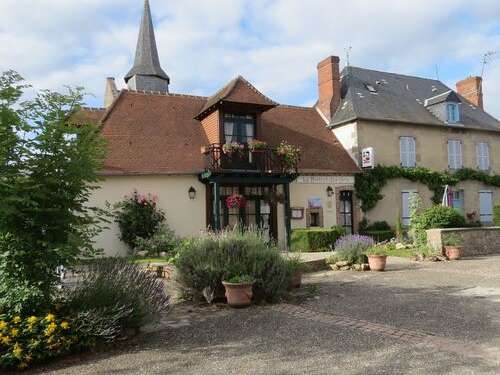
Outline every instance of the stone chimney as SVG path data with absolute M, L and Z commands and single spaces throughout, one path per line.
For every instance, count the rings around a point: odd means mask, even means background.
M 330 56 L 319 63 L 317 67 L 318 73 L 318 82 L 319 98 L 317 107 L 324 116 L 329 120 L 330 120 L 340 104 L 340 95 L 341 89 L 339 67 L 339 56 Z
M 107 108 L 112 104 L 114 100 L 118 95 L 119 93 L 116 85 L 115 78 L 109 76 L 106 80 L 106 84 L 104 96 L 104 107 Z
M 461 95 L 471 103 L 477 107 L 483 109 L 483 101 L 482 82 L 482 78 L 478 76 L 472 76 L 467 78 L 456 83 L 457 93 Z

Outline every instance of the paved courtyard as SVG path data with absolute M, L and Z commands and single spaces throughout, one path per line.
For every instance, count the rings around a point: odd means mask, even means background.
M 181 305 L 174 308 L 158 328 L 107 352 L 70 358 L 35 371 L 46 374 L 267 374 L 500 374 L 500 255 L 451 262 L 425 263 L 410 262 L 399 258 L 390 258 L 387 272 L 320 272 L 308 275 L 300 294 L 285 304 L 259 306 L 238 310 L 215 306 L 202 308 Z

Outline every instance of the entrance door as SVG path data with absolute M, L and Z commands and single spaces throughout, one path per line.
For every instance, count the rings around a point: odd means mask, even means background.
M 493 221 L 493 207 L 492 192 L 490 191 L 481 191 L 479 192 L 480 214 L 480 222 L 483 223 L 492 223 Z
M 353 200 L 352 191 L 341 191 L 339 196 L 340 204 L 340 225 L 345 228 L 346 234 L 353 234 L 353 213 L 352 215 L 353 207 Z

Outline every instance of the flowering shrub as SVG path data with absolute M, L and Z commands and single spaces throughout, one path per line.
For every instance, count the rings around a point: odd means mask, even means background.
M 157 203 L 158 199 L 156 195 L 147 194 L 149 195 L 139 194 L 135 189 L 131 196 L 125 196 L 125 199 L 117 204 L 118 211 L 116 217 L 121 233 L 120 239 L 123 241 L 132 249 L 136 246 L 136 237 L 149 238 L 158 230 L 160 226 L 165 220 L 165 215 L 163 211 L 157 207 Z
M 267 147 L 267 143 L 266 142 L 255 139 L 251 139 L 248 143 L 248 148 L 249 146 L 250 151 L 261 150 L 266 148 Z
M 374 241 L 371 237 L 362 235 L 355 234 L 353 235 L 348 235 L 340 237 L 335 243 L 335 250 L 336 254 L 331 258 L 329 260 L 330 264 L 339 261 L 346 261 L 352 264 L 355 263 L 366 263 L 366 257 L 364 254 L 366 250 L 374 245 Z
M 242 153 L 244 149 L 244 145 L 237 142 L 232 142 L 228 143 L 225 143 L 222 147 L 224 154 L 231 155 L 237 153 Z
M 226 198 L 226 206 L 229 208 L 241 208 L 246 207 L 246 198 L 242 195 L 238 194 L 234 194 Z
M 45 316 L 30 316 L 26 317 L 16 316 L 10 317 L 4 316 L 0 316 L 0 368 L 8 368 L 17 367 L 21 369 L 27 368 L 30 364 L 68 353 L 76 349 L 79 345 L 79 337 L 71 322 L 67 320 L 58 318 L 54 314 L 50 313 Z
M 289 144 L 285 141 L 282 141 L 276 149 L 276 153 L 281 156 L 285 165 L 286 169 L 295 169 L 297 165 L 300 160 L 301 151 L 299 147 Z

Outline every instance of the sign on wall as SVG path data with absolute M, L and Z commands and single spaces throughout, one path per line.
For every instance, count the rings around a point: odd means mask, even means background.
M 373 147 L 369 147 L 362 149 L 361 156 L 362 168 L 374 168 L 375 166 L 375 156 Z
M 310 208 L 322 208 L 322 201 L 320 197 L 310 197 L 308 200 L 309 209 Z

